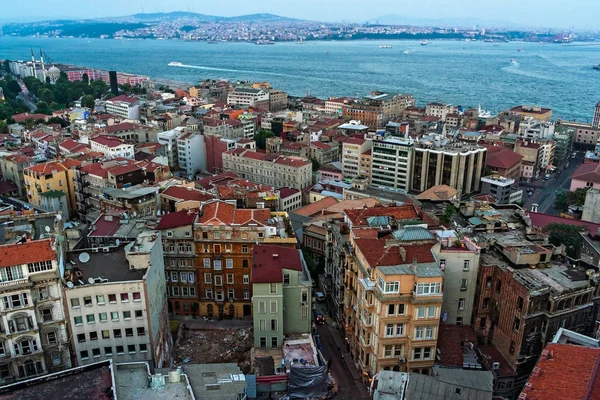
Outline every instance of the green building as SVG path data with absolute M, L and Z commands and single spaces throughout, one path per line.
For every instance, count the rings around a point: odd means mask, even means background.
M 253 252 L 253 262 L 251 274 L 254 335 L 254 346 L 262 348 L 276 348 L 281 347 L 285 336 L 292 334 L 311 333 L 311 278 L 300 250 L 273 245 L 256 245 Z
M 554 156 L 554 165 L 560 165 L 565 162 L 569 159 L 573 151 L 573 142 L 574 144 L 576 129 L 562 125 L 557 125 L 552 139 L 556 142 Z

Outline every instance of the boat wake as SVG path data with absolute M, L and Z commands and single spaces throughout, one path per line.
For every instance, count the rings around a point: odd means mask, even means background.
M 176 65 L 177 67 L 195 69 L 210 71 L 225 72 L 247 74 L 276 76 L 281 77 L 298 79 L 300 76 L 289 74 L 280 73 L 274 72 L 253 70 L 235 69 L 194 65 L 180 64 L 182 65 Z M 309 78 L 315 80 L 330 81 L 334 81 L 333 79 L 314 77 Z
M 531 72 L 526 71 L 520 68 L 520 66 L 518 62 L 512 63 L 508 66 L 500 68 L 501 70 L 508 73 L 527 77 L 535 79 L 543 80 L 548 81 L 560 81 L 560 79 L 553 78 L 549 76 L 543 75 L 537 73 Z

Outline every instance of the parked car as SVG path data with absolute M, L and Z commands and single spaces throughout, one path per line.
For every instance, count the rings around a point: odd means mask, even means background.
M 551 174 L 545 174 L 544 179 L 545 180 L 549 180 L 551 176 L 549 175 Z
M 315 295 L 317 301 L 324 301 L 325 299 L 325 295 L 321 292 L 316 292 Z
M 319 325 L 325 325 L 326 322 L 325 317 L 323 314 L 316 314 L 315 319 L 315 323 Z

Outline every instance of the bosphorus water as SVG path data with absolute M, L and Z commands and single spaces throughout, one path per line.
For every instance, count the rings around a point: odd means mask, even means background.
M 29 59 L 31 47 L 36 51 L 41 48 L 56 62 L 141 74 L 152 77 L 193 83 L 203 79 L 216 79 L 266 81 L 292 95 L 312 94 L 319 97 L 364 95 L 374 90 L 413 94 L 420 105 L 433 101 L 441 101 L 464 106 L 479 106 L 497 113 L 519 103 L 554 108 L 556 117 L 590 122 L 596 102 L 600 101 L 600 71 L 592 69 L 592 65 L 600 63 L 600 46 L 564 46 L 553 44 L 523 43 L 514 42 L 497 45 L 481 42 L 437 41 L 422 47 L 418 41 L 366 41 L 279 43 L 273 46 L 262 46 L 246 43 L 220 43 L 214 46 L 203 42 L 152 40 L 120 40 L 41 38 L 0 37 L 0 59 Z M 189 67 L 171 67 L 166 64 L 173 61 L 180 62 Z M 380 49 L 379 45 L 389 45 L 393 48 Z

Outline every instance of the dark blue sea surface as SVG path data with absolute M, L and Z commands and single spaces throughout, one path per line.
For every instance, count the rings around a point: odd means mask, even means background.
M 215 79 L 265 81 L 293 95 L 311 94 L 319 97 L 364 95 L 374 90 L 413 94 L 420 105 L 433 101 L 441 101 L 465 107 L 481 105 L 484 109 L 497 112 L 519 104 L 537 105 L 554 109 L 556 117 L 590 122 L 596 102 L 600 101 L 600 71 L 592 69 L 593 64 L 600 64 L 600 46 L 563 45 L 512 42 L 495 45 L 491 43 L 456 41 L 435 41 L 424 47 L 417 41 L 369 41 L 282 43 L 274 45 L 259 45 L 244 43 L 218 43 L 154 40 L 118 40 L 43 38 L 17 38 L 0 36 L 0 59 L 29 59 L 31 48 L 42 49 L 56 62 L 127 72 L 192 83 L 208 78 Z M 168 62 L 181 62 L 188 67 L 169 67 Z M 379 45 L 391 45 L 392 49 L 380 49 Z

